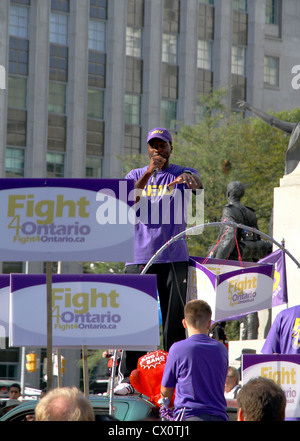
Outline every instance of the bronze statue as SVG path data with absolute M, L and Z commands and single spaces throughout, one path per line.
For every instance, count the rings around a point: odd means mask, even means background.
M 261 240 L 260 236 L 254 232 L 249 232 L 240 228 L 228 227 L 228 225 L 221 225 L 217 241 L 217 245 L 212 253 L 212 258 L 231 260 L 238 260 L 240 256 L 242 260 L 255 262 L 272 252 L 272 247 L 271 243 Z M 227 203 L 223 208 L 222 217 L 222 221 L 231 221 L 240 224 L 258 229 L 256 213 L 253 209 L 242 204 L 240 200 L 244 196 L 245 188 L 241 182 L 234 181 L 228 184 L 227 191 Z M 258 314 L 255 312 L 247 315 L 241 322 L 241 336 L 242 340 L 253 339 L 257 339 L 258 335 Z
M 285 132 L 285 133 L 290 134 L 290 138 L 286 154 L 285 171 L 285 175 L 289 174 L 295 169 L 298 164 L 300 160 L 300 123 L 292 123 L 285 121 L 279 119 L 269 114 L 255 108 L 248 103 L 244 101 L 240 101 L 236 104 L 238 104 L 239 108 L 243 110 L 247 110 L 252 112 L 269 125 L 277 128 Z
M 217 242 L 218 244 L 213 253 L 213 257 L 219 259 L 238 260 L 240 252 L 242 260 L 255 262 L 264 257 L 272 251 L 272 247 L 270 243 L 262 240 L 256 233 L 252 233 L 238 228 L 235 233 L 235 228 L 221 225 Z M 246 206 L 241 203 L 241 199 L 244 195 L 245 191 L 245 186 L 240 182 L 234 181 L 228 184 L 227 191 L 227 203 L 223 208 L 222 217 L 222 221 L 230 221 L 258 229 L 257 219 L 255 211 L 251 208 Z M 237 240 L 239 249 L 237 250 L 236 241 Z

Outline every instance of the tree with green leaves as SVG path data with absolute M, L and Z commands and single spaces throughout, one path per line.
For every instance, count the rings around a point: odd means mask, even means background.
M 204 198 L 205 202 L 204 215 L 205 222 L 215 222 L 220 220 L 223 206 L 226 202 L 226 190 L 229 182 L 237 180 L 243 182 L 246 188 L 245 195 L 242 202 L 255 209 L 257 215 L 259 228 L 262 232 L 269 234 L 270 221 L 273 207 L 273 189 L 279 185 L 279 180 L 284 176 L 285 154 L 288 146 L 289 136 L 277 128 L 268 125 L 260 119 L 252 116 L 245 118 L 240 113 L 231 113 L 221 105 L 222 95 L 213 93 L 212 96 L 204 97 L 203 104 L 207 111 L 203 120 L 199 125 L 183 127 L 175 138 L 174 143 L 174 158 L 178 164 L 192 166 L 198 170 L 202 178 L 205 193 Z M 194 236 L 190 238 L 189 243 L 190 254 L 205 257 L 207 256 L 209 248 L 215 244 L 217 233 L 206 228 L 201 236 Z M 300 109 L 294 109 L 290 111 L 284 111 L 274 114 L 280 119 L 291 122 L 298 122 L 300 118 Z
M 242 202 L 256 210 L 259 229 L 266 234 L 273 234 L 269 231 L 272 214 L 274 188 L 278 186 L 280 178 L 284 176 L 285 160 L 285 155 L 290 137 L 281 130 L 270 126 L 256 116 L 244 117 L 243 113 L 233 113 L 223 104 L 226 91 L 218 90 L 202 98 L 202 104 L 204 111 L 201 123 L 193 126 L 184 126 L 173 138 L 173 144 L 174 148 L 171 161 L 186 167 L 193 167 L 199 171 L 204 185 L 204 222 L 215 222 L 220 221 L 223 206 L 226 202 L 226 191 L 228 183 L 237 180 L 243 182 L 246 188 L 245 195 Z M 191 256 L 207 257 L 209 249 L 215 245 L 218 233 L 218 228 L 205 228 L 201 235 L 192 235 L 188 237 L 189 252 Z M 124 263 L 113 263 L 94 263 L 85 265 L 85 272 L 114 273 L 123 272 Z M 133 168 L 143 166 L 149 162 L 145 154 L 122 158 L 123 162 L 124 175 Z M 277 118 L 291 122 L 300 122 L 300 109 L 293 110 L 274 113 Z M 279 242 L 283 238 L 274 238 Z

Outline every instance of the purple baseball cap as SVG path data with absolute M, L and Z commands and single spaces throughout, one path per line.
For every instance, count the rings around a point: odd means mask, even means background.
M 149 131 L 147 141 L 148 144 L 150 140 L 156 138 L 162 139 L 164 141 L 172 144 L 172 137 L 168 130 L 164 128 L 158 127 Z

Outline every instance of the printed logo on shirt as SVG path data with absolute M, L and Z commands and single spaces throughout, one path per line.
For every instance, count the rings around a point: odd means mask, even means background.
M 149 196 L 156 197 L 165 195 L 169 195 L 173 194 L 173 187 L 169 187 L 168 185 L 160 185 L 152 184 L 154 185 L 149 185 L 143 189 L 142 196 L 146 196 L 151 197 Z
M 300 346 L 300 318 L 296 318 L 294 324 L 294 326 L 292 332 L 292 347 L 296 349 L 298 349 Z

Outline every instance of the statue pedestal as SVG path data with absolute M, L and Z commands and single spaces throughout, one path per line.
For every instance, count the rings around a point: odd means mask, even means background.
M 286 249 L 294 256 L 296 260 L 300 262 L 300 177 L 300 162 L 294 171 L 280 179 L 280 187 L 274 189 L 274 202 L 273 225 L 273 237 L 279 242 L 284 239 Z M 287 277 L 288 299 L 288 307 L 300 304 L 300 270 L 287 254 L 286 256 L 286 269 Z M 277 311 L 275 307 L 272 312 L 272 322 L 281 307 Z

